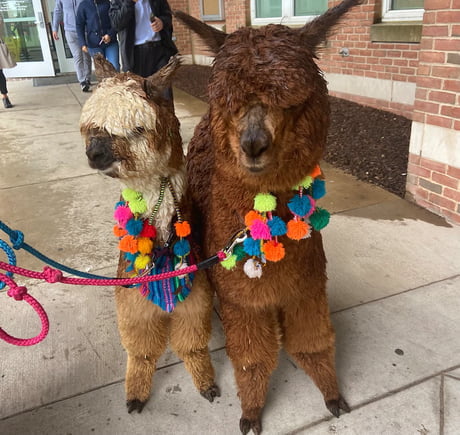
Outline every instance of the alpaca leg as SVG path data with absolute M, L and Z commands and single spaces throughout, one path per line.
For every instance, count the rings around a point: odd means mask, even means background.
M 242 416 L 240 420 L 240 429 L 243 434 L 247 434 L 251 429 L 256 435 L 262 432 L 261 415 L 265 403 L 270 377 L 277 364 L 278 355 L 280 347 L 280 332 L 276 312 L 269 310 L 259 310 L 222 303 L 221 308 L 224 328 L 227 340 L 226 347 L 228 355 L 232 362 L 242 409 Z
M 209 353 L 208 344 L 211 334 L 212 298 L 212 292 L 205 276 L 203 272 L 198 272 L 194 280 L 192 292 L 185 301 L 177 306 L 172 316 L 171 323 L 171 347 L 184 362 L 186 368 L 191 375 L 194 383 L 200 394 L 213 403 L 214 398 L 220 396 L 220 392 L 214 380 L 214 371 Z
M 327 407 L 334 416 L 339 417 L 341 409 L 346 412 L 350 412 L 350 408 L 339 392 L 335 367 L 335 336 L 331 322 L 326 296 L 324 292 L 319 292 L 315 297 L 284 309 L 281 316 L 284 335 L 283 339 L 285 348 L 294 358 L 299 366 L 310 376 L 323 395 Z
M 124 298 L 117 297 L 118 325 L 122 343 L 128 355 L 125 384 L 127 409 L 129 413 L 136 410 L 140 413 L 150 396 L 153 375 L 155 371 L 157 361 L 164 352 L 167 345 L 169 329 L 169 318 L 162 310 L 143 298 L 133 289 L 123 289 L 132 292 Z

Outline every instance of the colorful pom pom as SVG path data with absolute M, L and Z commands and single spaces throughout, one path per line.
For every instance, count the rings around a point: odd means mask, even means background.
M 297 185 L 293 187 L 293 190 L 299 190 L 299 188 L 301 188 L 308 189 L 311 185 L 313 181 L 313 179 L 311 176 L 307 176 Z
M 175 270 L 181 270 L 186 268 L 189 267 L 188 263 L 184 261 L 183 262 L 177 263 L 175 266 Z M 187 277 L 187 274 L 183 274 L 185 275 L 180 275 L 176 278 L 183 279 Z
M 150 261 L 150 256 L 146 255 L 138 255 L 134 262 L 134 267 L 136 271 L 142 270 L 144 269 L 149 265 Z
M 191 234 L 191 230 L 190 225 L 187 221 L 182 221 L 184 222 L 177 222 L 175 223 L 175 227 L 176 235 L 179 237 L 186 237 Z
M 325 181 L 320 179 L 315 179 L 315 180 L 312 186 L 312 197 L 316 200 L 317 200 L 321 198 L 326 194 Z
M 305 222 L 301 220 L 290 220 L 287 225 L 287 236 L 291 239 L 296 240 L 300 240 L 306 236 L 308 235 L 310 229 L 308 224 Z
M 120 240 L 119 245 L 119 249 L 124 252 L 128 252 L 133 254 L 138 252 L 138 246 L 137 239 L 131 235 L 126 235 Z
M 262 220 L 263 218 L 257 211 L 253 210 L 250 210 L 245 216 L 245 225 L 248 227 L 250 227 L 255 219 L 257 219 Z
M 261 253 L 260 245 L 260 241 L 259 240 L 255 240 L 249 237 L 244 240 L 243 245 L 244 251 L 250 256 L 259 256 Z
M 264 243 L 262 248 L 265 255 L 266 260 L 272 261 L 275 262 L 280 261 L 285 255 L 285 251 L 284 247 L 282 243 L 279 243 L 273 240 Z
M 309 175 L 310 176 L 313 178 L 315 178 L 321 175 L 321 173 L 322 173 L 319 165 L 316 165 L 312 171 Z
M 236 255 L 231 255 L 230 257 L 220 263 L 225 269 L 229 270 L 233 269 L 236 265 L 236 260 L 237 262 Z
M 127 234 L 127 231 L 123 228 L 117 225 L 116 224 L 113 228 L 113 232 L 115 236 L 119 238 L 122 237 Z
M 126 188 L 122 190 L 122 196 L 125 201 L 138 201 L 138 200 L 143 198 L 142 194 L 141 193 L 129 188 Z
M 261 220 L 255 219 L 250 227 L 251 238 L 255 239 L 271 239 L 271 235 L 269 226 Z
M 266 193 L 258 193 L 254 199 L 254 209 L 257 211 L 261 212 L 265 212 L 274 211 L 276 208 L 276 197 L 273 195 Z
M 135 214 L 141 214 L 145 213 L 147 209 L 147 205 L 146 201 L 142 198 L 141 200 L 137 201 L 130 201 L 128 205 L 131 211 Z
M 257 261 L 253 259 L 248 259 L 245 263 L 243 267 L 243 269 L 246 275 L 250 278 L 260 278 L 262 275 L 262 265 Z
M 240 245 L 236 245 L 233 250 L 233 254 L 236 255 L 238 261 L 242 260 L 246 255 L 246 253 L 242 244 L 238 244 Z
M 155 226 L 150 224 L 149 224 L 147 220 L 145 220 L 143 226 L 143 228 L 140 234 L 140 237 L 152 238 L 153 239 L 156 237 L 157 231 Z
M 142 254 L 150 254 L 153 250 L 153 241 L 149 238 L 141 237 L 137 239 L 138 241 L 138 251 Z
M 319 207 L 317 207 L 315 211 L 310 217 L 310 223 L 313 228 L 318 231 L 322 229 L 326 226 L 328 225 L 330 218 L 330 213 L 326 210 Z
M 139 235 L 142 230 L 143 226 L 143 221 L 138 219 L 133 218 L 127 221 L 125 228 L 128 233 L 129 234 L 135 236 Z
M 173 251 L 175 255 L 179 257 L 183 257 L 190 253 L 190 246 L 189 242 L 185 239 L 180 239 L 174 244 Z
M 121 205 L 115 209 L 114 215 L 114 219 L 118 222 L 121 227 L 124 228 L 126 224 L 127 221 L 133 217 L 133 214 L 129 208 L 125 205 Z
M 268 227 L 269 225 L 271 235 L 275 237 L 276 236 L 281 236 L 287 233 L 287 228 L 285 223 L 280 217 L 276 216 L 275 216 L 271 219 L 267 221 Z
M 292 213 L 300 217 L 309 216 L 314 210 L 315 205 L 315 201 L 311 197 L 307 195 L 296 195 L 292 197 L 288 204 L 288 207 Z

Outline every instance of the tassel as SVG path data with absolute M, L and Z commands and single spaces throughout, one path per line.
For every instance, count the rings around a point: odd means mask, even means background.
M 270 232 L 273 237 L 285 235 L 287 231 L 287 229 L 286 225 L 282 219 L 276 216 L 275 215 L 272 219 L 268 220 L 268 222 L 267 223 L 270 229 Z
M 293 214 L 297 216 L 302 217 L 309 216 L 314 210 L 315 205 L 315 201 L 311 197 L 307 195 L 299 196 L 301 195 L 294 195 L 288 203 L 288 207 Z
M 116 224 L 113 228 L 113 232 L 115 236 L 119 238 L 122 237 L 127 234 L 127 232 L 126 230 L 122 228 L 117 225 Z
M 152 238 L 153 239 L 156 237 L 157 231 L 155 226 L 148 223 L 148 220 L 145 220 L 143 226 L 142 230 L 140 234 L 140 237 Z
M 150 256 L 146 255 L 138 255 L 134 262 L 134 266 L 136 271 L 143 270 L 149 265 L 150 261 Z
M 231 255 L 228 259 L 224 260 L 220 263 L 225 269 L 229 270 L 233 269 L 236 265 L 236 255 Z
M 252 210 L 246 214 L 245 217 L 245 225 L 248 227 L 250 227 L 255 219 L 262 220 L 263 220 L 263 218 L 261 214 L 254 210 Z
M 149 254 L 152 252 L 153 248 L 153 241 L 149 238 L 141 237 L 137 239 L 138 243 L 138 251 L 142 254 Z
M 310 217 L 310 223 L 313 228 L 317 231 L 319 231 L 329 224 L 330 217 L 330 213 L 326 210 L 319 207 L 317 207 L 315 211 Z
M 320 179 L 315 179 L 315 180 L 312 186 L 312 197 L 316 200 L 317 200 L 321 198 L 326 194 L 325 181 Z
M 133 218 L 127 221 L 125 228 L 129 235 L 138 236 L 142 230 L 143 226 L 143 221 L 138 219 Z
M 119 249 L 124 252 L 130 252 L 128 253 L 134 254 L 138 252 L 138 245 L 137 241 L 134 237 L 130 235 L 126 235 L 120 240 L 119 245 Z
M 122 228 L 124 228 L 128 220 L 129 220 L 134 217 L 130 209 L 125 205 L 121 205 L 116 208 L 114 214 L 114 218 L 119 224 Z
M 254 239 L 250 237 L 249 237 L 244 240 L 243 245 L 244 251 L 250 256 L 258 256 L 261 254 L 260 245 L 260 241 Z
M 186 237 L 191 234 L 191 229 L 189 223 L 186 221 L 182 221 L 184 222 L 177 222 L 175 223 L 175 227 L 176 235 L 179 237 Z
M 271 239 L 271 235 L 269 226 L 267 224 L 260 220 L 256 219 L 253 223 L 250 228 L 250 232 L 253 239 L 267 239 L 265 240 Z
M 268 193 L 258 193 L 254 199 L 254 209 L 257 211 L 261 212 L 265 212 L 274 211 L 276 208 L 276 198 L 275 196 Z
M 301 220 L 290 220 L 287 225 L 288 230 L 287 232 L 287 236 L 291 239 L 296 240 L 300 240 L 309 234 L 309 225 L 305 222 Z
M 189 242 L 185 239 L 180 239 L 174 244 L 173 251 L 176 256 L 180 257 L 184 257 L 190 253 L 190 246 Z

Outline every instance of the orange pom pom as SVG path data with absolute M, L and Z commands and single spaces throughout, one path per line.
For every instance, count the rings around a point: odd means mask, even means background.
M 124 252 L 128 252 L 133 254 L 138 252 L 138 245 L 137 240 L 134 236 L 130 235 L 125 235 L 120 241 L 118 246 L 120 250 Z
M 113 228 L 113 232 L 116 237 L 122 237 L 127 234 L 127 231 L 123 228 L 122 228 L 117 225 L 116 224 Z
M 184 222 L 176 222 L 175 225 L 176 235 L 179 237 L 186 237 L 191 234 L 191 229 L 189 223 L 186 221 L 182 221 Z
M 258 219 L 263 221 L 263 216 L 262 218 L 261 214 L 254 210 L 250 210 L 245 216 L 245 225 L 249 228 L 252 224 L 254 220 Z
M 141 237 L 137 239 L 138 245 L 138 251 L 142 254 L 149 254 L 152 252 L 153 248 L 153 241 L 149 238 Z
M 296 240 L 300 240 L 306 236 L 307 236 L 310 230 L 310 229 L 309 225 L 305 222 L 301 220 L 290 220 L 287 224 L 287 236 L 291 239 Z
M 313 178 L 319 177 L 318 176 L 322 173 L 319 165 L 316 165 L 315 167 L 309 175 Z
M 262 248 L 264 253 L 267 260 L 275 262 L 279 261 L 284 258 L 285 254 L 285 250 L 283 244 L 279 243 L 274 240 L 271 240 L 264 243 Z

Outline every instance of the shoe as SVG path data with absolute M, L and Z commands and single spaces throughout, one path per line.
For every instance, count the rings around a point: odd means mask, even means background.
M 86 81 L 82 82 L 81 81 L 81 86 L 82 92 L 90 92 L 90 84 Z
M 3 99 L 3 103 L 5 108 L 12 108 L 13 106 L 8 97 L 4 98 Z

